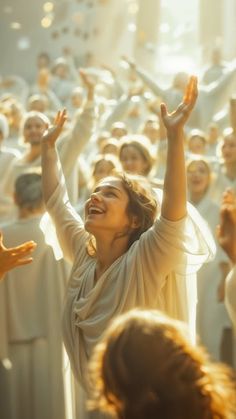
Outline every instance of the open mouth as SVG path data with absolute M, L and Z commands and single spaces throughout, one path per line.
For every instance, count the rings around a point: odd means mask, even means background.
M 91 215 L 103 214 L 104 212 L 104 211 L 97 207 L 90 207 L 88 211 L 88 214 Z

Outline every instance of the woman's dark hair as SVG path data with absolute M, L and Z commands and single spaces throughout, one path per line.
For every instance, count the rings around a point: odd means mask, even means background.
M 137 221 L 137 228 L 133 229 L 128 232 L 130 237 L 129 236 L 128 248 L 137 240 L 141 237 L 140 236 L 152 226 L 157 216 L 158 212 L 158 207 L 157 198 L 150 185 L 147 179 L 141 176 L 135 175 L 129 175 L 122 172 L 117 172 L 112 172 L 112 177 L 121 181 L 124 188 L 128 196 L 129 202 L 127 208 L 127 213 L 129 217 L 135 216 Z M 96 255 L 96 247 L 95 240 L 93 236 L 91 236 L 88 242 L 87 247 L 88 254 L 92 256 Z

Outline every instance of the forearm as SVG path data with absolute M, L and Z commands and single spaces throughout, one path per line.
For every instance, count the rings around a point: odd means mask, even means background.
M 145 71 L 138 67 L 136 67 L 136 72 L 139 77 L 149 88 L 156 96 L 159 96 L 163 98 L 164 101 L 165 99 L 165 90 L 161 88 L 151 76 Z
M 183 136 L 184 138 L 184 133 L 182 129 L 175 133 L 167 133 L 168 142 L 167 157 L 166 171 L 164 180 L 163 197 L 161 212 L 162 216 L 167 219 L 172 221 L 176 221 L 182 219 L 186 214 L 186 175 L 185 168 L 184 145 Z
M 41 154 L 42 176 L 42 182 L 43 194 L 45 202 L 46 203 L 52 195 L 55 190 L 60 182 L 61 172 L 60 174 L 61 168 L 60 162 L 57 151 L 55 146 L 52 146 L 46 142 L 42 142 L 41 149 Z
M 83 112 L 77 116 L 71 134 L 64 139 L 59 146 L 58 150 L 60 157 L 64 173 L 66 177 L 70 175 L 78 158 L 84 147 L 92 136 L 94 125 L 95 119 L 94 104 L 92 100 L 88 100 L 85 105 Z
M 208 95 L 213 97 L 223 92 L 234 79 L 236 75 L 236 69 L 230 69 L 223 74 L 218 81 L 212 83 L 208 86 L 204 86 L 204 90 L 206 91 Z
M 103 129 L 106 130 L 110 130 L 113 123 L 118 121 L 122 121 L 124 118 L 124 116 L 129 107 L 130 101 L 130 97 L 129 97 L 125 95 L 120 98 L 115 107 L 109 114 L 105 120 L 105 121 L 101 123 Z

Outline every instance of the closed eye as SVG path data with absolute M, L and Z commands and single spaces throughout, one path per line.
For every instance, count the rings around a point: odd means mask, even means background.
M 106 196 L 113 196 L 117 197 L 117 196 L 114 192 L 110 191 L 108 191 L 103 194 Z

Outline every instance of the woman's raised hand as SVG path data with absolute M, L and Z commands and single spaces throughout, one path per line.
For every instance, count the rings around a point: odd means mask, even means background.
M 176 110 L 169 114 L 165 104 L 163 102 L 160 107 L 162 119 L 166 128 L 168 132 L 175 132 L 183 128 L 190 115 L 193 108 L 196 102 L 198 94 L 197 83 L 197 76 L 191 76 L 186 87 L 185 92 L 182 103 L 178 106 Z
M 92 76 L 86 72 L 86 70 L 81 68 L 79 71 L 80 76 L 83 83 L 86 89 L 89 90 L 93 89 L 94 90 L 96 83 L 95 77 Z
M 67 113 L 65 109 L 62 111 L 58 111 L 53 125 L 46 130 L 42 137 L 42 141 L 45 143 L 47 143 L 50 147 L 54 147 L 55 144 L 58 138 L 62 131 L 64 124 L 67 119 Z

